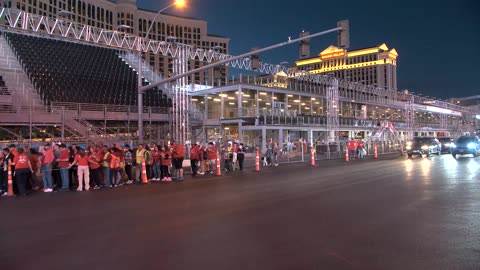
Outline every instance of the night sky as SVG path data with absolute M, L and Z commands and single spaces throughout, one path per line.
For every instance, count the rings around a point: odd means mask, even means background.
M 378 45 L 384 43 L 390 48 L 394 48 L 399 52 L 398 65 L 398 87 L 428 96 L 441 98 L 480 95 L 480 0 L 447 0 L 425 1 L 413 0 L 394 1 L 348 0 L 340 1 L 298 0 L 294 1 L 278 0 L 187 0 L 188 6 L 181 11 L 171 9 L 169 13 L 207 20 L 209 33 L 220 35 L 230 38 L 230 54 L 236 55 L 249 51 L 254 47 L 264 47 L 285 41 L 290 37 L 298 37 L 299 31 L 319 32 L 336 27 L 336 22 L 343 19 L 350 19 L 350 50 Z M 294 44 L 262 55 L 260 60 L 271 63 L 289 62 L 292 66 L 298 58 L 298 45 Z M 336 45 L 336 33 L 312 39 L 311 56 L 316 55 L 331 44 Z M 149 0 L 137 0 L 137 5 L 142 8 L 158 10 L 168 5 L 169 1 Z

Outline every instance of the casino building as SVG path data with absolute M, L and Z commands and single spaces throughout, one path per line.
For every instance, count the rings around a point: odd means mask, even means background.
M 372 85 L 391 90 L 397 90 L 397 60 L 398 54 L 395 49 L 389 49 L 385 43 L 377 46 L 361 49 L 349 51 L 345 49 L 334 46 L 330 46 L 317 55 L 318 56 L 296 60 L 296 68 L 299 70 L 308 71 L 312 74 L 331 74 L 332 76 L 354 82 L 359 82 L 368 85 Z

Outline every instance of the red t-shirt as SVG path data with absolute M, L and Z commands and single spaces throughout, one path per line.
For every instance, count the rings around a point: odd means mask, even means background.
M 88 160 L 89 158 L 87 154 L 82 158 L 78 153 L 75 157 L 74 162 L 76 161 L 78 162 L 78 166 L 88 166 Z
M 215 146 L 210 147 L 212 148 L 208 148 L 208 159 L 211 160 L 216 159 L 217 157 L 217 150 Z
M 42 160 L 42 164 L 51 164 L 54 160 L 54 154 L 52 150 L 53 149 L 48 149 L 44 154 Z
M 153 151 L 152 153 L 152 157 L 154 162 L 159 162 L 160 160 L 160 151 Z
M 196 145 L 192 147 L 191 152 L 191 159 L 199 159 L 200 157 L 200 150 L 198 146 Z
M 29 160 L 28 156 L 24 154 L 18 154 L 14 156 L 15 169 L 25 169 L 29 168 L 28 164 Z
M 356 150 L 356 142 L 354 141 L 349 141 L 348 144 L 348 149 L 351 150 Z
M 172 154 L 173 158 L 184 158 L 184 150 L 183 145 L 175 144 L 172 146 L 173 152 Z
M 61 151 L 58 159 L 62 159 L 66 161 L 58 161 L 58 166 L 63 168 L 68 167 L 69 163 L 69 158 L 70 154 L 68 150 L 66 149 L 65 149 Z
M 38 170 L 38 165 L 39 159 L 37 154 L 32 154 L 31 157 L 31 165 L 33 170 L 36 171 Z
M 97 153 L 93 153 L 89 155 L 89 168 L 93 170 L 99 168 L 100 166 L 100 160 L 97 155 Z
M 172 156 L 170 151 L 164 151 L 166 152 L 161 152 L 160 156 L 161 158 L 161 165 L 164 166 L 171 166 L 172 164 L 171 160 Z

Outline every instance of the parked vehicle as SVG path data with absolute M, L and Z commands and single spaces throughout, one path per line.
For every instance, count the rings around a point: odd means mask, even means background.
M 438 140 L 441 144 L 441 153 L 451 153 L 451 146 L 454 142 L 453 138 L 449 137 L 440 137 L 442 138 L 438 138 Z
M 472 154 L 474 158 L 475 157 L 480 156 L 480 140 L 478 137 L 474 136 L 462 136 L 456 140 L 452 146 L 451 144 L 451 152 L 453 157 L 456 158 L 457 155 L 461 155 Z
M 436 138 L 432 137 L 415 137 L 412 142 L 408 142 L 406 148 L 408 157 L 412 157 L 414 155 L 419 155 L 423 157 L 424 153 L 428 158 L 431 154 L 435 154 L 440 155 L 441 153 L 441 144 Z

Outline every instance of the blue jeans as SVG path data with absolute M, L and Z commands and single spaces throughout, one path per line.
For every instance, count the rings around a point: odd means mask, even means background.
M 110 169 L 109 167 L 104 167 L 104 185 L 107 186 L 111 186 L 111 182 Z
M 123 171 L 119 170 L 110 170 L 110 175 L 111 183 L 114 185 L 119 185 L 122 180 L 122 177 Z
M 60 174 L 62 182 L 62 190 L 69 190 L 69 169 L 66 167 L 61 167 L 60 170 Z
M 49 165 L 43 164 L 41 167 L 42 178 L 44 186 L 44 189 L 51 188 L 52 188 L 53 183 L 52 172 L 52 165 Z
M 153 178 L 155 178 L 160 179 L 161 177 L 161 166 L 160 162 L 154 162 L 153 167 L 153 174 L 154 174 Z

